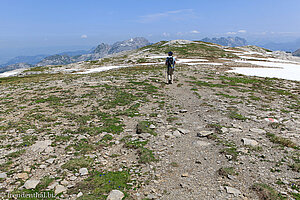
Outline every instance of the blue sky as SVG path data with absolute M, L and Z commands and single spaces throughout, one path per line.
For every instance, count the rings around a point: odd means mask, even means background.
M 143 36 L 154 42 L 160 40 L 167 40 L 179 38 L 188 39 L 202 39 L 202 37 L 239 36 L 255 41 L 264 40 L 292 40 L 300 37 L 300 0 L 294 0 L 179 0 L 168 1 L 156 0 L 111 0 L 107 1 L 95 0 L 0 0 L 0 49 L 49 48 L 60 47 L 64 48 L 69 47 L 80 48 L 94 46 L 101 42 L 111 43 L 116 41 L 138 36 Z

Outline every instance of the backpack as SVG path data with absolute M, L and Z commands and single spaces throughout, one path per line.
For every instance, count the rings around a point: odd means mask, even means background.
M 174 63 L 174 61 L 173 57 L 167 57 L 167 66 L 169 67 L 173 67 Z

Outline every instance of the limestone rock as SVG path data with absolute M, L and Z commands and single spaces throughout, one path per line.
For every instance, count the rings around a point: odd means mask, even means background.
M 25 180 L 28 179 L 28 174 L 26 173 L 20 173 L 15 176 L 19 179 Z
M 64 186 L 60 185 L 57 185 L 55 188 L 55 195 L 62 193 L 67 191 L 67 190 Z
M 55 161 L 55 158 L 51 158 L 45 161 L 48 163 L 51 164 Z
M 156 128 L 155 125 L 152 124 L 148 127 L 151 129 L 155 129 Z
M 40 181 L 38 180 L 31 179 L 27 181 L 26 181 L 24 185 L 25 188 L 28 189 L 35 189 L 37 185 L 38 185 Z
M 5 173 L 0 173 L 0 179 L 6 179 L 7 178 L 7 174 Z
M 173 135 L 176 137 L 181 137 L 181 133 L 177 130 L 173 132 Z
M 107 198 L 107 200 L 122 200 L 122 199 L 124 196 L 123 192 L 122 192 L 118 190 L 112 190 L 109 194 Z
M 29 129 L 25 131 L 27 132 L 25 133 L 30 134 L 32 134 L 36 131 L 33 129 Z
M 192 143 L 195 144 L 193 145 L 200 147 L 205 147 L 210 145 L 211 143 L 199 140 Z
M 241 194 L 240 190 L 236 189 L 231 187 L 225 186 L 225 188 L 227 192 L 227 193 L 232 194 L 236 196 L 241 195 Z
M 258 142 L 254 140 L 246 138 L 243 138 L 241 139 L 244 145 L 251 146 L 257 146 L 258 144 Z
M 79 197 L 83 196 L 83 194 L 84 193 L 80 192 L 77 194 L 77 198 L 81 198 Z
M 88 174 L 88 169 L 86 168 L 81 168 L 79 171 L 80 175 L 83 176 Z
M 256 133 L 260 134 L 264 134 L 267 132 L 265 130 L 256 128 L 251 128 L 250 131 Z
M 178 127 L 178 131 L 182 133 L 182 134 L 186 134 L 190 133 L 190 131 L 185 129 L 179 128 Z
M 210 131 L 201 131 L 197 133 L 197 136 L 200 137 L 206 137 L 214 133 Z
M 39 141 L 35 143 L 35 144 L 30 147 L 32 148 L 30 148 L 32 152 L 39 153 L 45 151 L 45 150 L 48 146 L 52 144 L 51 140 L 47 140 L 43 141 Z

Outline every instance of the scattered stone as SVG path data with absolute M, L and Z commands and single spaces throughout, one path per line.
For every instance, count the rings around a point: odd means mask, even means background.
M 190 133 L 190 131 L 185 129 L 179 128 L 178 127 L 178 131 L 182 133 L 182 134 L 186 134 Z
M 29 129 L 25 132 L 28 134 L 33 134 L 35 131 L 35 129 Z
M 27 173 L 20 173 L 15 176 L 19 179 L 26 180 L 29 178 Z
M 242 132 L 242 130 L 237 128 L 229 128 L 229 132 L 233 133 Z
M 195 163 L 197 164 L 201 164 L 201 161 L 200 160 L 196 160 Z
M 225 188 L 227 192 L 227 193 L 232 194 L 235 196 L 241 195 L 241 194 L 240 190 L 236 189 L 231 187 L 225 186 Z
M 156 127 L 156 126 L 152 124 L 148 127 L 151 129 L 155 129 Z
M 97 157 L 97 155 L 92 154 L 88 154 L 84 156 L 87 157 L 88 157 L 93 159 Z
M 48 146 L 52 144 L 51 140 L 46 140 L 44 141 L 39 141 L 35 143 L 35 144 L 31 146 L 30 150 L 33 152 L 38 153 L 45 151 L 45 150 Z
M 242 138 L 241 141 L 242 141 L 244 145 L 251 146 L 257 146 L 258 144 L 258 142 L 254 140 L 245 138 Z
M 66 186 L 70 183 L 68 181 L 64 180 L 60 182 L 62 183 L 61 184 L 65 186 Z
M 194 145 L 200 147 L 205 147 L 210 145 L 211 143 L 203 141 L 198 140 L 198 141 L 193 142 Z
M 76 176 L 72 176 L 68 179 L 71 181 L 74 181 L 78 178 Z
M 148 196 L 147 194 L 147 199 L 153 200 L 157 198 L 155 195 L 151 194 L 149 194 Z
M 245 148 L 238 148 L 237 151 L 240 152 L 247 154 L 248 152 L 249 151 Z
M 38 185 L 40 181 L 38 180 L 31 179 L 27 181 L 26 181 L 24 185 L 25 188 L 28 189 L 35 189 L 37 185 Z
M 31 168 L 27 166 L 25 166 L 23 170 L 25 171 L 23 172 L 30 172 L 31 170 Z
M 81 198 L 79 197 L 83 196 L 83 194 L 84 193 L 80 192 L 77 194 L 77 198 Z
M 80 135 L 76 138 L 79 140 L 83 139 L 87 139 L 84 135 Z
M 250 131 L 258 134 L 264 134 L 267 132 L 265 130 L 256 128 L 251 128 Z
M 209 131 L 201 131 L 197 133 L 197 136 L 200 137 L 206 137 L 213 134 L 213 132 Z
M 58 185 L 60 185 L 56 182 L 53 182 L 52 184 L 48 186 L 48 189 L 52 190 Z
M 57 185 L 55 188 L 55 195 L 62 193 L 67 191 L 67 188 L 61 185 Z
M 166 133 L 165 136 L 165 138 L 174 138 L 175 136 L 174 135 L 170 133 Z
M 42 169 L 44 169 L 48 166 L 44 165 L 40 165 L 41 170 Z
M 122 200 L 124 196 L 124 193 L 118 190 L 112 190 L 109 194 L 107 198 L 107 200 Z
M 222 127 L 221 130 L 224 134 L 225 133 L 229 132 L 229 129 L 225 127 Z
M 182 113 L 187 113 L 188 111 L 184 109 L 183 109 L 178 112 Z
M 6 179 L 7 178 L 7 174 L 3 172 L 4 173 L 0 173 L 0 179 Z
M 183 188 L 188 188 L 188 185 L 184 183 L 180 183 L 179 185 Z
M 190 175 L 188 173 L 184 173 L 180 176 L 183 177 L 188 177 Z
M 45 149 L 45 153 L 49 154 L 50 153 L 54 151 L 54 148 L 50 146 L 49 146 Z
M 51 164 L 55 161 L 55 158 L 51 158 L 45 161 L 48 163 Z
M 178 138 L 179 137 L 181 137 L 181 133 L 177 130 L 173 132 L 173 135 Z
M 79 172 L 81 176 L 88 175 L 88 169 L 86 168 L 81 168 L 79 171 Z

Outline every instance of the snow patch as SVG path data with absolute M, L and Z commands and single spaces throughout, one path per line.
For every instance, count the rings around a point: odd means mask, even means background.
M 232 70 L 227 71 L 229 72 L 233 72 L 246 75 L 255 76 L 265 77 L 276 78 L 280 78 L 284 79 L 300 81 L 300 64 L 282 63 L 273 62 L 255 61 L 235 61 L 237 62 L 244 63 L 248 63 L 260 66 L 268 67 L 270 68 L 235 68 Z
M 18 69 L 10 71 L 4 72 L 5 73 L 0 73 L 0 77 L 3 78 L 4 77 L 8 77 L 16 75 L 22 72 L 28 68 L 24 68 L 22 69 Z
M 175 62 L 178 63 L 183 63 L 198 62 L 205 62 L 209 60 L 203 59 L 177 59 L 179 60 Z

